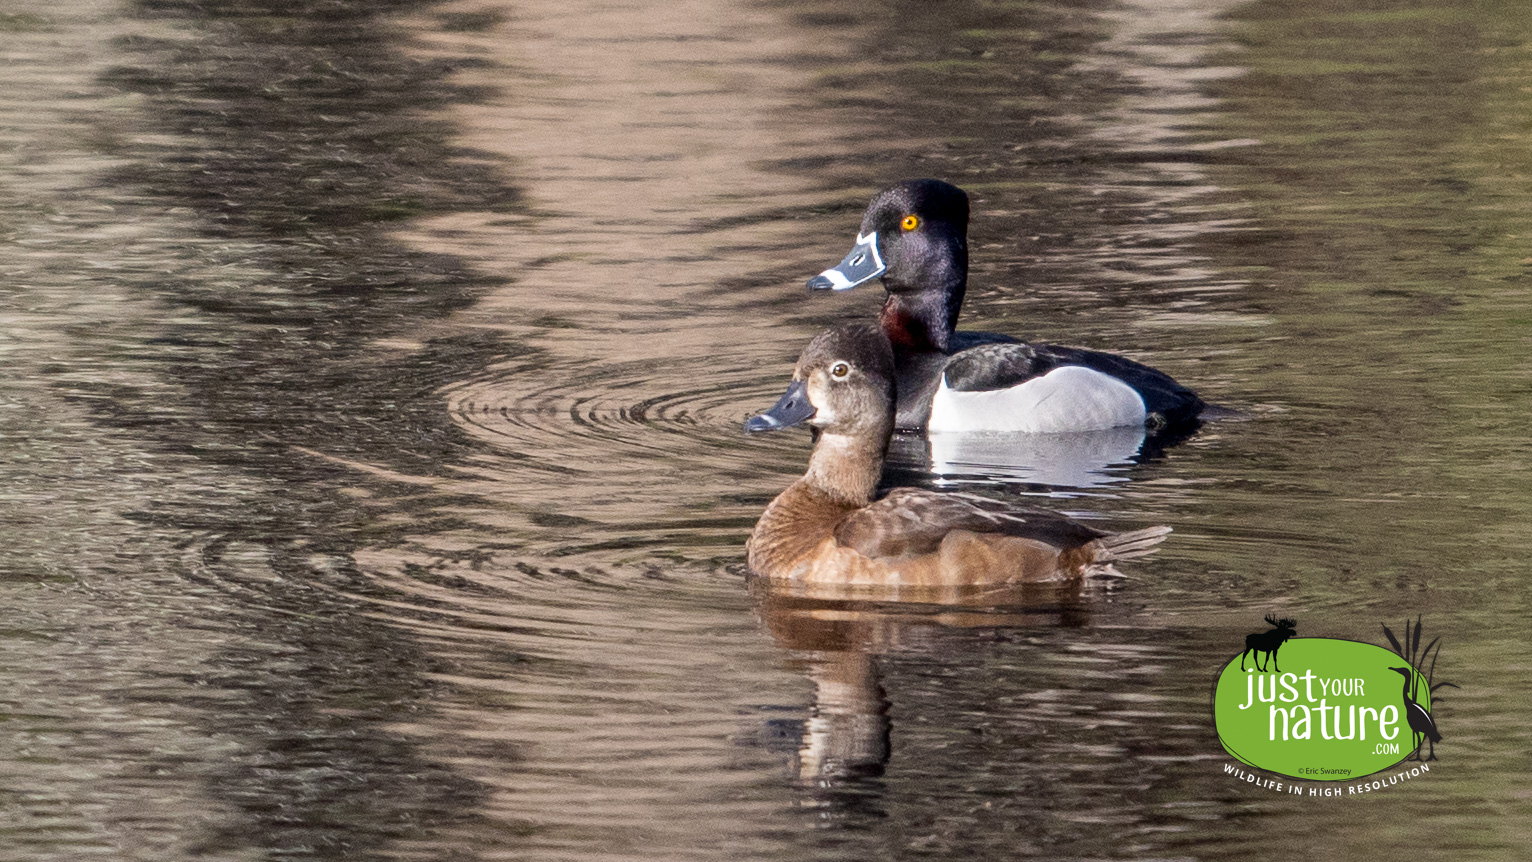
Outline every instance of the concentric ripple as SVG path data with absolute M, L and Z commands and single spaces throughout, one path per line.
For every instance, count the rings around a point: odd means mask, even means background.
M 701 358 L 658 365 L 651 361 L 551 363 L 544 357 L 503 363 L 441 392 L 453 421 L 482 445 L 478 453 L 458 468 L 475 493 L 494 504 L 468 516 L 501 520 L 495 532 L 518 539 L 519 551 L 564 560 L 587 551 L 602 551 L 602 565 L 610 566 L 623 548 L 665 549 L 671 559 L 679 548 L 704 550 L 708 569 L 739 562 L 743 539 L 761 506 L 801 464 L 808 442 L 798 434 L 746 436 L 741 420 L 775 400 L 775 381 L 744 365 L 720 369 Z

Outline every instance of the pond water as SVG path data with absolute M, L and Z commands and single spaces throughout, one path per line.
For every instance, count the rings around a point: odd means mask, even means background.
M 876 8 L 844 0 L 237 2 L 66 0 L 0 6 L 0 536 L 0 654 L 0 857 L 8 859 L 1233 859 L 1284 853 L 1516 860 L 1532 840 L 1527 731 L 1532 335 L 1532 17 L 1520 2 L 1257 0 L 894 3 Z M 805 464 L 807 435 L 743 436 L 740 420 L 775 400 L 805 339 L 830 323 L 874 314 L 880 291 L 808 296 L 802 280 L 843 256 L 873 190 L 918 175 L 955 181 L 975 199 L 967 326 L 1120 351 L 1165 369 L 1232 413 L 1176 447 L 1079 473 L 1042 473 L 984 452 L 932 453 L 904 440 L 889 479 L 1024 497 L 1118 529 L 1168 523 L 1176 532 L 1122 582 L 952 606 L 813 600 L 751 587 L 742 544 L 760 510 Z M 1269 612 L 1297 619 L 1300 634 L 1374 641 L 1419 615 L 1442 650 L 1439 759 L 1425 778 L 1360 798 L 1325 802 L 1262 791 L 1227 777 L 1207 702 L 1216 672 Z

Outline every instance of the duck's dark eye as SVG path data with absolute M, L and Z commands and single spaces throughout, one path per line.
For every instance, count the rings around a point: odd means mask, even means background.
M 838 380 L 844 380 L 850 373 L 850 366 L 844 362 L 838 362 L 830 367 L 830 374 L 833 379 Z
M 911 214 L 904 217 L 901 223 L 902 230 L 907 231 L 912 231 L 918 228 L 921 222 L 919 218 L 915 215 Z

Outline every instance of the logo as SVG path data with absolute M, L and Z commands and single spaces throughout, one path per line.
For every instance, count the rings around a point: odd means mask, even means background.
M 1441 648 L 1440 637 L 1421 649 L 1421 624 L 1406 622 L 1403 644 L 1385 624 L 1382 629 L 1392 649 L 1344 639 L 1297 637 L 1297 622 L 1268 615 L 1269 629 L 1247 635 L 1242 652 L 1223 667 L 1214 686 L 1213 708 L 1216 731 L 1225 750 L 1245 765 L 1289 778 L 1331 782 L 1356 780 L 1386 770 L 1408 760 L 1436 760 L 1435 745 L 1444 738 L 1433 716 L 1437 690 L 1456 685 L 1433 680 Z

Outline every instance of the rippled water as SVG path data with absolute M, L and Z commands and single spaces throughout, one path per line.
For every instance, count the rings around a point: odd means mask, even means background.
M 1529 407 L 1532 21 L 1519 3 L 1262 2 L 900 3 L 877 11 L 837 0 L 512 3 L 70 1 L 0 9 L 0 478 L 0 591 L 13 613 L 0 632 L 0 856 L 8 859 L 355 858 L 487 859 L 1260 858 L 1273 852 L 1515 859 L 1530 841 L 1526 752 Z M 877 603 L 766 592 L 745 580 L 742 543 L 762 506 L 804 466 L 806 435 L 742 436 L 739 420 L 774 401 L 804 340 L 829 323 L 875 312 L 879 291 L 807 296 L 801 281 L 843 255 L 872 191 L 910 176 L 943 176 L 974 194 L 969 326 L 1122 351 L 1166 369 L 1236 415 L 1163 452 L 1132 456 L 1132 441 L 1089 440 L 1090 469 L 903 440 L 889 479 L 1025 496 L 1115 528 L 1170 523 L 1176 533 L 1122 582 L 941 603 Z M 1215 672 L 1272 611 L 1299 619 L 1301 633 L 1367 639 L 1417 613 L 1444 642 L 1441 758 L 1426 781 L 1334 805 L 1264 793 L 1226 778 L 1206 699 Z

